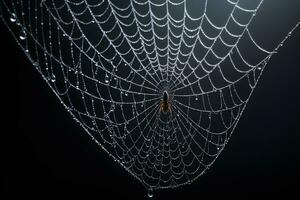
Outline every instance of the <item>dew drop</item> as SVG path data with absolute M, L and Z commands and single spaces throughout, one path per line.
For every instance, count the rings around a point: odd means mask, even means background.
M 26 33 L 24 29 L 22 30 L 21 31 L 19 37 L 21 40 L 25 40 L 26 38 Z
M 35 66 L 38 66 L 39 65 L 38 61 L 37 61 L 33 62 L 34 67 Z
M 151 198 L 155 195 L 153 195 L 153 190 L 151 188 L 148 190 L 148 194 L 147 194 L 149 198 Z
M 12 13 L 10 19 L 10 21 L 14 23 L 15 21 L 16 23 L 17 17 L 16 19 L 16 14 L 14 13 Z
M 110 110 L 110 112 L 113 112 L 115 108 L 115 106 L 116 105 L 112 104 Z
M 107 73 L 105 76 L 105 83 L 108 84 L 109 82 L 109 77 Z
M 51 82 L 55 82 L 56 81 L 56 77 L 53 73 L 51 77 Z
M 125 92 L 125 96 L 128 96 L 128 94 L 129 93 Z
M 198 100 L 198 97 L 196 97 L 195 100 Z

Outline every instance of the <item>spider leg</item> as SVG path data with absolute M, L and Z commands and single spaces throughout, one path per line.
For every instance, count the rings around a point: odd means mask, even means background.
M 170 114 L 171 120 L 173 116 L 173 112 L 172 107 L 170 102 L 168 102 L 168 106 Z
M 162 107 L 162 102 L 160 102 L 159 105 L 158 114 L 157 112 L 157 117 L 159 117 L 160 113 L 161 115 Z

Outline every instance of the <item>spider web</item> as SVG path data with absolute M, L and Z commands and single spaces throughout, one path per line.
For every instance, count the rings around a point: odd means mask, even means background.
M 271 51 L 259 46 L 252 35 L 249 27 L 263 1 L 256 1 L 254 8 L 239 0 L 228 0 L 223 2 L 226 7 L 222 22 L 217 24 L 210 15 L 212 11 L 208 1 L 160 0 L 112 0 L 108 1 L 74 0 L 62 1 L 56 0 L 8 1 L 2 0 L 0 4 L 2 20 L 35 67 L 45 80 L 67 110 L 101 148 L 105 150 L 119 164 L 148 188 L 152 197 L 152 190 L 179 186 L 190 183 L 205 173 L 217 158 L 227 143 L 265 67 L 272 56 L 299 25 L 298 22 L 275 49 Z M 164 91 L 168 91 L 170 107 L 168 114 L 160 114 L 160 104 Z

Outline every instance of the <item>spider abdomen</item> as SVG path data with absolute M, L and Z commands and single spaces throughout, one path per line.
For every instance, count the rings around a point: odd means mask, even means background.
M 163 113 L 167 113 L 169 110 L 169 108 L 168 101 L 163 100 L 162 103 L 162 109 Z
M 166 90 L 163 94 L 163 100 L 162 98 L 161 108 L 162 112 L 166 114 L 167 113 L 169 112 L 169 97 L 167 92 Z

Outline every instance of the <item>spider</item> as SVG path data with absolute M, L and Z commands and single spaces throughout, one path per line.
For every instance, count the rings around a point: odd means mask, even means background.
M 169 98 L 168 92 L 166 91 L 164 91 L 162 100 L 160 101 L 158 114 L 160 115 L 161 114 L 167 115 L 169 112 L 172 117 L 172 107 L 171 100 Z

